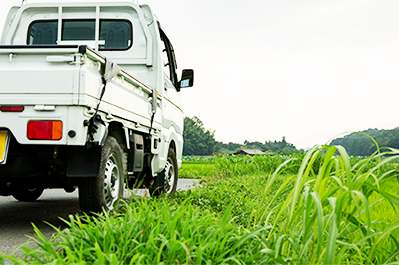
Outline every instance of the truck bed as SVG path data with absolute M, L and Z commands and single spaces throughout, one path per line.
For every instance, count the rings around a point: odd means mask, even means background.
M 0 79 L 2 83 L 0 90 L 0 105 L 20 105 L 25 107 L 25 111 L 19 114 L 15 113 L 0 113 L 0 119 L 4 121 L 2 125 L 9 129 L 15 136 L 19 143 L 34 143 L 26 138 L 26 130 L 21 129 L 31 118 L 50 119 L 58 118 L 73 127 L 81 127 L 82 120 L 92 116 L 99 101 L 102 88 L 101 70 L 105 64 L 105 58 L 86 46 L 40 46 L 23 45 L 19 46 L 0 46 Z M 108 83 L 98 111 L 105 113 L 109 123 L 114 119 L 123 121 L 126 127 L 134 128 L 138 131 L 148 132 L 151 122 L 152 98 L 153 90 L 123 70 Z M 63 139 L 58 144 L 84 145 L 85 139 Z M 160 128 L 159 118 L 155 117 L 154 128 Z M 64 128 L 64 136 L 72 128 Z M 15 115 L 14 119 L 9 119 L 11 115 Z M 75 108 L 79 106 L 83 108 Z

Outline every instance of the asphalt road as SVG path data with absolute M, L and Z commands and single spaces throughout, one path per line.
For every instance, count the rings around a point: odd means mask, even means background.
M 16 200 L 11 196 L 7 197 L 0 196 L 0 251 L 8 255 L 15 249 L 28 241 L 28 236 L 34 236 L 34 231 L 31 223 L 33 223 L 49 238 L 55 231 L 46 222 L 60 228 L 66 228 L 66 226 L 60 218 L 67 219 L 69 215 L 79 213 L 78 191 L 71 193 L 67 193 L 63 190 L 45 190 L 43 194 L 37 201 L 32 203 L 20 202 Z M 177 190 L 186 190 L 195 187 L 194 183 L 198 182 L 198 180 L 179 179 Z M 145 190 L 138 190 L 138 194 L 144 195 L 149 191 Z

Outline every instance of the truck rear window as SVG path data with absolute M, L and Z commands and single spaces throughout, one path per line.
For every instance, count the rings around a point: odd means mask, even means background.
M 61 41 L 58 40 L 58 20 L 44 21 L 36 21 L 32 22 L 29 28 L 27 43 L 29 45 L 53 45 L 66 43 L 69 41 L 95 41 L 95 20 L 89 20 L 63 20 L 62 23 Z M 132 45 L 132 26 L 130 22 L 126 20 L 100 20 L 100 30 L 98 38 L 99 42 L 99 50 L 128 50 Z
M 62 36 L 61 40 L 65 41 L 90 40 L 95 40 L 95 20 L 63 20 L 62 25 Z
M 57 41 L 57 34 L 58 30 L 57 21 L 37 21 L 39 22 L 34 22 L 30 25 L 28 37 L 28 44 L 31 45 L 56 45 Z

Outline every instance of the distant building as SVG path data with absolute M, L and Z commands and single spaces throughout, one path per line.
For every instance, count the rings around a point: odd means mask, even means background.
M 250 156 L 257 155 L 266 155 L 267 153 L 260 151 L 262 150 L 256 149 L 242 149 L 234 153 L 234 155 L 252 155 Z

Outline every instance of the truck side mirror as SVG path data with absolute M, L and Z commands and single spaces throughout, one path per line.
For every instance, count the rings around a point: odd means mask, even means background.
M 180 89 L 180 88 L 191 87 L 193 86 L 194 82 L 194 71 L 191 69 L 184 69 L 182 73 L 182 77 L 180 82 L 179 83 L 179 91 Z

